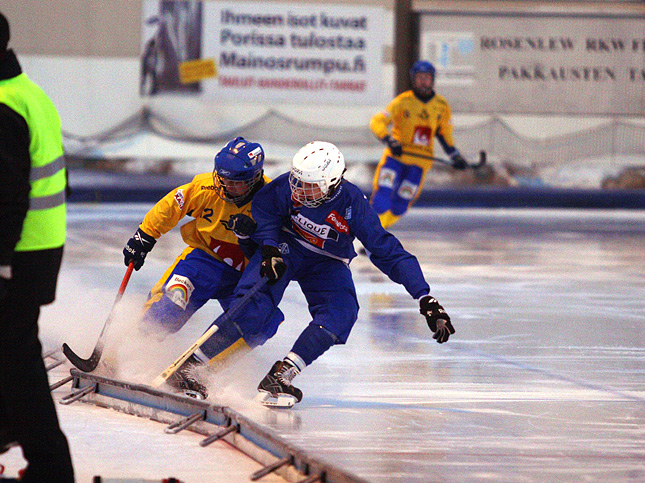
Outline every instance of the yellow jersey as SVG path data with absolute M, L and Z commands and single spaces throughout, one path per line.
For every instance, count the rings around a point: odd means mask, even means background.
M 211 172 L 195 176 L 190 183 L 180 186 L 166 195 L 146 214 L 139 228 L 156 239 L 176 226 L 183 217 L 189 216 L 194 219 L 181 226 L 181 235 L 187 245 L 202 250 L 239 271 L 243 271 L 248 261 L 239 246 L 238 240 L 233 231 L 227 228 L 227 223 L 231 215 L 241 213 L 251 217 L 251 201 L 240 207 L 233 203 L 225 201 L 216 193 Z M 270 179 L 264 175 L 264 182 L 268 183 Z
M 408 90 L 395 97 L 388 105 L 385 110 L 373 116 L 370 121 L 370 129 L 380 140 L 389 133 L 402 144 L 404 154 L 400 159 L 403 163 L 417 165 L 426 168 L 431 166 L 433 161 L 419 157 L 423 156 L 430 157 L 434 156 L 433 141 L 434 137 L 439 137 L 448 148 L 454 148 L 453 130 L 450 106 L 444 97 L 435 93 L 428 102 L 423 102 L 415 96 L 412 90 Z

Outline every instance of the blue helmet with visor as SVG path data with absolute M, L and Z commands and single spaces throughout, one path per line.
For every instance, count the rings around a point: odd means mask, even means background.
M 213 177 L 215 190 L 221 198 L 233 203 L 238 203 L 248 197 L 256 186 L 263 179 L 263 164 L 265 155 L 262 146 L 257 143 L 249 142 L 242 137 L 237 137 L 228 143 L 214 158 L 214 164 Z

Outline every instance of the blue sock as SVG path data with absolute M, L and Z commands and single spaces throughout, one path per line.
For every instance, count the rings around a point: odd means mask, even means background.
M 325 328 L 312 322 L 307 327 L 301 334 L 296 341 L 291 351 L 299 356 L 306 365 L 309 365 L 337 342 L 337 337 Z M 305 369 L 300 367 L 300 370 Z

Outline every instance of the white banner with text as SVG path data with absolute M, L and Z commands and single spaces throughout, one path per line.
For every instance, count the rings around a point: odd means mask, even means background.
M 377 101 L 382 85 L 383 8 L 377 7 L 363 7 L 344 5 L 282 3 L 146 0 L 143 7 L 143 24 L 141 86 L 141 95 L 176 94 L 192 94 L 225 101 L 310 102 L 314 96 L 318 103 L 368 104 Z
M 474 112 L 621 115 L 645 115 L 645 16 L 553 15 L 534 13 L 496 15 L 491 13 L 470 14 L 440 13 L 422 13 L 420 27 L 420 56 L 433 62 L 437 69 L 437 90 L 446 96 L 455 111 Z

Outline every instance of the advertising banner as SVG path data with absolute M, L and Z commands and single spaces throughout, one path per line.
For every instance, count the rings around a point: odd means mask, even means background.
M 421 14 L 420 31 L 420 56 L 434 63 L 437 69 L 437 89 L 449 99 L 453 110 L 471 112 L 626 115 L 645 115 L 645 18 L 634 16 L 552 15 L 526 12 L 522 14 L 426 13 Z
M 146 96 L 170 93 L 193 94 L 226 101 L 299 102 L 307 101 L 352 103 L 367 104 L 377 101 L 381 89 L 383 8 L 341 5 L 258 2 L 235 2 L 146 0 L 143 7 L 143 28 L 141 84 L 141 94 Z

